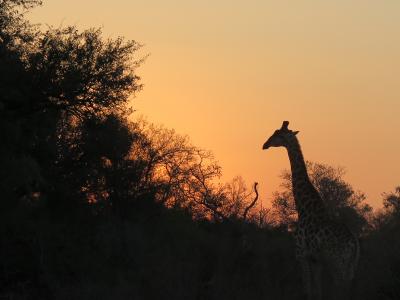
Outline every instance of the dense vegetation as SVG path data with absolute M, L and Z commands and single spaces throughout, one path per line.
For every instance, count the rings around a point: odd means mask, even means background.
M 254 208 L 255 197 L 240 177 L 227 184 L 216 184 L 222 171 L 211 154 L 192 145 L 188 139 L 162 127 L 140 120 L 132 121 L 129 97 L 141 89 L 140 79 L 135 73 L 142 60 L 135 57 L 140 45 L 133 41 L 103 39 L 100 29 L 91 29 L 81 32 L 73 27 L 41 30 L 25 20 L 24 13 L 41 2 L 37 0 L 1 0 L 0 8 L 0 299 L 304 299 L 291 232 L 295 229 L 296 219 L 290 187 L 290 174 L 284 171 L 282 190 L 274 195 L 273 207 L 259 211 Z M 360 266 L 355 285 L 355 299 L 400 299 L 400 188 L 383 196 L 384 209 L 375 213 L 365 202 L 365 197 L 343 180 L 343 170 L 320 164 L 309 163 L 310 176 L 333 214 L 345 222 L 360 236 L 362 249 Z

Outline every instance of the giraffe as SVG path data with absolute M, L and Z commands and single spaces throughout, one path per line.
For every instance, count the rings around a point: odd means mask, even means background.
M 294 235 L 296 243 L 296 256 L 302 268 L 303 276 L 303 282 L 308 299 L 318 300 L 323 299 L 346 299 L 349 295 L 349 290 L 354 277 L 359 255 L 359 245 L 357 237 L 343 224 L 337 221 L 328 212 L 327 208 L 320 195 L 310 181 L 299 142 L 296 136 L 299 132 L 288 129 L 289 121 L 284 121 L 281 128 L 275 131 L 271 137 L 264 143 L 263 150 L 272 147 L 283 147 L 287 149 L 291 168 L 293 193 L 298 217 L 297 227 Z

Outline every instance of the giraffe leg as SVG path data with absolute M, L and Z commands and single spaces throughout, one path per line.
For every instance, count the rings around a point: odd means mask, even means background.
M 335 285 L 334 291 L 335 289 L 335 300 L 350 300 L 351 298 L 351 288 L 352 282 L 350 281 L 344 280 L 340 282 L 337 282 Z
M 312 272 L 309 261 L 305 260 L 307 259 L 303 259 L 301 260 L 302 276 L 303 284 L 306 295 L 308 300 L 314 300 L 313 298 L 312 283 L 312 279 L 311 272 Z
M 322 274 L 323 276 L 322 270 L 322 266 L 320 262 L 318 261 L 313 261 L 310 263 L 311 267 L 311 271 L 312 289 L 313 299 L 318 300 L 322 300 L 323 293 L 322 288 L 322 283 L 323 279 Z
M 326 288 L 328 289 L 329 299 L 336 300 L 350 300 L 351 298 L 350 294 L 352 282 L 353 281 L 344 279 L 344 275 L 338 266 L 338 264 L 332 264 L 332 263 L 328 265 L 328 281 L 326 284 Z

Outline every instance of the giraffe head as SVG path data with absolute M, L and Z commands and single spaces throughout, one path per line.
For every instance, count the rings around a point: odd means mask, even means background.
M 281 128 L 275 131 L 271 137 L 265 142 L 262 148 L 263 149 L 267 149 L 271 147 L 287 147 L 289 144 L 293 139 L 298 132 L 299 131 L 293 131 L 288 129 L 289 122 L 288 121 L 284 121 Z

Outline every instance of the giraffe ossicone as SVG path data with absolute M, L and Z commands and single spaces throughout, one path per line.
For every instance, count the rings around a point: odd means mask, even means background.
M 289 121 L 284 121 L 280 129 L 276 130 L 263 145 L 264 150 L 274 147 L 283 147 L 287 149 L 291 168 L 293 195 L 298 216 L 297 227 L 295 232 L 296 248 L 296 256 L 300 263 L 303 271 L 303 282 L 309 299 L 343 299 L 349 297 L 348 292 L 355 274 L 359 256 L 359 246 L 358 239 L 343 223 L 339 222 L 329 213 L 325 203 L 316 189 L 311 182 L 308 175 L 306 165 L 299 142 L 296 136 L 299 131 L 293 131 L 288 129 Z

